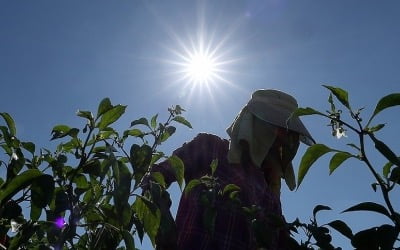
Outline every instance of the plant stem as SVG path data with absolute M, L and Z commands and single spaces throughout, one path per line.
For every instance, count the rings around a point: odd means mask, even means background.
M 379 184 L 384 200 L 389 210 L 392 221 L 394 222 L 398 230 L 400 230 L 400 222 L 392 205 L 389 196 L 389 190 L 387 186 L 375 170 L 367 157 L 365 152 L 364 139 L 364 132 L 360 132 L 359 134 L 361 149 L 362 160 L 365 162 L 368 168 L 371 172 Z

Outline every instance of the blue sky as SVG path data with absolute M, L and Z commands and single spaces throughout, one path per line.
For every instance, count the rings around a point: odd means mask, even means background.
M 19 137 L 48 148 L 51 128 L 58 123 L 80 126 L 81 120 L 74 116 L 77 109 L 95 110 L 101 98 L 110 97 L 113 102 L 128 105 L 127 113 L 118 125 L 122 129 L 127 128 L 131 120 L 157 113 L 163 116 L 169 106 L 179 104 L 186 108 L 186 116 L 193 126 L 192 131 L 180 126 L 175 136 L 162 149 L 169 152 L 200 132 L 210 132 L 226 138 L 225 130 L 256 88 L 279 89 L 295 96 L 302 107 L 310 106 L 325 112 L 327 108 L 328 91 L 320 85 L 325 84 L 337 86 L 349 91 L 352 106 L 358 108 L 365 107 L 365 121 L 381 97 L 390 93 L 399 92 L 400 40 L 400 1 L 322 1 L 250 0 L 194 1 L 160 0 L 156 1 L 134 0 L 106 1 L 4 1 L 0 2 L 0 84 L 1 88 L 0 111 L 12 114 L 17 123 Z M 384 218 L 363 213 L 342 216 L 339 212 L 352 205 L 362 201 L 381 201 L 380 196 L 370 189 L 372 179 L 364 166 L 355 160 L 349 160 L 331 176 L 327 176 L 329 158 L 323 158 L 313 167 L 298 191 L 293 193 L 283 188 L 282 201 L 285 216 L 290 222 L 299 216 L 305 222 L 316 204 L 330 205 L 335 211 L 321 213 L 320 220 L 327 222 L 331 219 L 351 220 L 350 224 L 354 231 L 387 222 Z M 177 72 L 182 70 L 181 61 L 202 43 L 214 50 L 220 64 L 220 78 L 206 84 L 194 84 Z M 304 116 L 303 120 L 316 140 L 328 145 L 346 148 L 344 144 L 357 141 L 352 133 L 342 140 L 332 139 L 326 120 Z M 398 109 L 394 108 L 379 115 L 377 119 L 388 124 L 377 136 L 395 149 L 400 146 L 397 135 Z M 372 154 L 372 161 L 378 168 L 387 162 L 377 154 Z M 293 165 L 298 165 L 306 146 L 301 146 Z M 349 249 L 349 243 L 339 238 L 335 240 L 344 249 Z M 176 204 L 180 194 L 173 189 Z

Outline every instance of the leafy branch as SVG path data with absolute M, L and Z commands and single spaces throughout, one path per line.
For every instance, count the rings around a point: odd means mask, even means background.
M 366 125 L 363 125 L 361 114 L 362 108 L 355 111 L 351 108 L 347 92 L 340 88 L 324 85 L 330 92 L 328 102 L 330 105 L 330 110 L 325 114 L 312 108 L 299 108 L 292 114 L 297 116 L 310 115 L 318 115 L 330 120 L 330 124 L 332 131 L 332 135 L 339 139 L 343 136 L 346 136 L 346 131 L 350 130 L 358 135 L 358 145 L 354 144 L 347 144 L 359 152 L 355 154 L 349 152 L 331 148 L 323 144 L 316 144 L 309 147 L 304 154 L 300 163 L 298 175 L 298 183 L 301 184 L 311 166 L 322 156 L 328 153 L 334 153 L 329 163 L 330 175 L 345 161 L 350 158 L 358 159 L 363 162 L 376 181 L 372 186 L 375 192 L 378 185 L 386 206 L 371 202 L 363 202 L 345 210 L 342 212 L 359 211 L 366 211 L 380 213 L 391 219 L 394 225 L 384 225 L 361 231 L 354 235 L 350 234 L 348 226 L 343 221 L 338 221 L 328 224 L 351 240 L 353 246 L 359 249 L 392 249 L 400 231 L 400 219 L 399 214 L 395 209 L 390 198 L 390 193 L 395 185 L 399 185 L 400 175 L 400 159 L 387 145 L 376 137 L 375 133 L 385 127 L 383 123 L 372 127 L 370 125 L 374 118 L 382 111 L 388 108 L 400 105 L 400 94 L 397 93 L 388 95 L 380 99 L 375 108 Z M 376 149 L 379 152 L 389 161 L 383 168 L 383 177 L 378 173 L 369 160 L 366 150 L 366 138 L 370 138 Z M 355 127 L 342 119 L 342 110 L 336 108 L 335 102 L 333 96 L 349 113 L 351 118 L 355 123 Z M 393 166 L 395 167 L 389 176 L 390 171 Z M 384 232 L 386 236 L 382 236 Z
M 0 245 L 8 249 L 25 249 L 30 248 L 49 249 L 53 248 L 88 249 L 98 248 L 103 249 L 136 249 L 133 235 L 137 235 L 141 241 L 146 234 L 155 246 L 162 233 L 174 223 L 168 205 L 170 201 L 161 175 L 153 181 L 151 190 L 136 191 L 143 188 L 141 184 L 143 176 L 151 170 L 152 165 L 166 155 L 156 148 L 172 136 L 176 129 L 171 123 L 179 123 L 191 129 L 191 125 L 182 115 L 183 109 L 178 105 L 169 109 L 169 117 L 165 123 L 157 123 L 158 115 L 153 116 L 149 123 L 146 117 L 133 121 L 130 129 L 126 130 L 120 135 L 112 126 L 125 112 L 127 105 L 113 105 L 109 99 L 105 98 L 99 104 L 96 115 L 89 111 L 78 111 L 76 115 L 86 120 L 82 130 L 62 124 L 53 127 L 51 140 L 62 140 L 55 150 L 40 149 L 39 155 L 35 155 L 35 144 L 18 140 L 14 119 L 7 113 L 0 113 L 6 126 L 0 126 L 0 148 L 9 159 L 0 158 L 0 163 L 7 169 L 6 180 L 0 175 Z M 176 169 L 178 183 L 182 186 L 184 166 L 178 157 L 169 157 Z M 128 153 L 124 148 L 130 138 L 141 139 L 141 143 L 133 143 Z M 143 132 L 135 126 L 142 124 L 146 125 L 150 132 Z M 30 208 L 30 215 L 26 218 L 22 213 L 22 207 Z M 152 141 L 151 147 L 145 137 Z

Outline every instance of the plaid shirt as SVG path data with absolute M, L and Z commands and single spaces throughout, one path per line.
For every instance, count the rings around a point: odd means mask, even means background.
M 210 173 L 210 164 L 214 159 L 218 159 L 218 165 L 215 175 L 222 187 L 230 183 L 235 184 L 240 187 L 240 194 L 241 206 L 247 206 L 256 205 L 263 209 L 260 215 L 262 217 L 268 212 L 281 217 L 281 207 L 279 197 L 272 193 L 265 181 L 263 171 L 251 164 L 244 166 L 237 164 L 232 164 L 228 163 L 227 156 L 229 142 L 211 134 L 199 134 L 190 142 L 185 144 L 180 148 L 175 150 L 173 154 L 181 158 L 185 165 L 185 179 L 186 183 L 195 178 L 199 178 Z M 244 214 L 242 209 L 238 207 L 226 206 L 223 200 L 217 200 L 216 207 L 217 213 L 215 223 L 214 233 L 211 235 L 204 225 L 203 218 L 204 207 L 200 201 L 201 189 L 195 187 L 187 196 L 182 195 L 177 213 L 176 222 L 178 233 L 178 249 L 226 250 L 231 249 L 250 250 L 257 249 L 249 218 Z M 270 238 L 272 243 L 270 249 L 283 249 L 284 237 L 285 233 L 280 233 L 275 231 L 264 236 Z M 167 183 L 170 184 L 174 180 L 174 176 L 167 162 L 164 162 L 154 168 L 153 171 L 159 171 L 163 173 Z

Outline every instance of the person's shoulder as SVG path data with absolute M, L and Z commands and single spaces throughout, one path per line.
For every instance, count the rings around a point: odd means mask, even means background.
M 225 143 L 229 142 L 227 140 L 220 137 L 216 135 L 208 133 L 202 132 L 203 133 L 199 133 L 193 140 L 194 141 L 208 141 L 218 143 Z
M 201 151 L 209 151 L 206 149 L 213 149 L 218 148 L 223 149 L 228 148 L 229 144 L 229 141 L 218 136 L 213 134 L 205 133 L 198 133 L 193 139 L 189 141 L 184 143 L 181 148 L 178 149 L 174 152 L 176 153 L 189 150 L 190 151 L 194 149 L 202 149 Z M 198 150 L 195 152 L 199 153 L 199 151 Z

